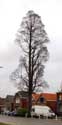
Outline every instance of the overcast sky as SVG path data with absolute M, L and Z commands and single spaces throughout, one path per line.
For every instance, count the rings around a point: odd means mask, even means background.
M 19 46 L 15 44 L 14 39 L 15 41 L 17 31 L 22 20 L 22 19 L 26 14 L 28 10 L 32 10 L 36 13 L 40 15 L 43 23 L 45 25 L 45 29 L 47 33 L 50 40 L 50 43 L 48 44 L 48 48 L 50 56 L 45 68 L 45 72 L 44 77 L 45 79 L 48 83 L 50 87 L 48 90 L 44 90 L 44 92 L 57 92 L 60 87 L 60 86 L 62 79 L 62 0 L 0 0 L 0 65 L 1 65 L 4 67 L 0 69 L 0 96 L 4 97 L 8 94 L 14 94 L 17 90 L 13 83 L 9 80 L 9 76 L 12 71 L 14 71 L 15 68 L 17 68 L 18 63 L 20 55 L 20 50 Z

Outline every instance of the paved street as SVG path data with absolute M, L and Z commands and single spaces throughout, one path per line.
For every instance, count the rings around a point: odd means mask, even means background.
M 60 125 L 58 124 L 62 125 L 62 120 L 59 120 L 53 119 L 54 120 L 50 119 L 43 119 L 29 118 L 24 118 L 16 117 L 4 116 L 0 115 L 0 122 L 3 122 L 8 123 L 12 125 Z

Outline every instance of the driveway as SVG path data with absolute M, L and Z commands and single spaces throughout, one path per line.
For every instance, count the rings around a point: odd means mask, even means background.
M 50 119 L 43 119 L 29 118 L 24 118 L 16 117 L 12 117 L 8 116 L 0 115 L 0 122 L 10 123 L 8 124 L 13 125 L 60 125 L 58 124 L 62 125 L 62 120 L 59 120 L 53 119 L 54 120 Z

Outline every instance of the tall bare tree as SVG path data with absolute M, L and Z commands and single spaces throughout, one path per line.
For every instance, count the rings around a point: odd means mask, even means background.
M 35 89 L 41 86 L 45 86 L 45 81 L 43 81 L 44 65 L 45 63 L 48 59 L 48 52 L 46 44 L 49 40 L 47 34 L 44 29 L 44 26 L 41 20 L 41 17 L 37 14 L 32 11 L 28 11 L 27 15 L 23 18 L 22 22 L 19 29 L 17 33 L 16 40 L 16 41 L 19 45 L 22 50 L 22 57 L 21 55 L 18 69 L 13 72 L 11 77 L 13 78 L 11 79 L 19 79 L 18 85 L 25 86 L 26 86 L 27 90 L 28 90 L 29 104 L 28 111 L 29 109 L 29 114 L 30 114 L 32 103 L 32 94 Z M 22 71 L 22 75 L 21 77 L 21 73 Z M 21 69 L 23 70 L 20 70 Z

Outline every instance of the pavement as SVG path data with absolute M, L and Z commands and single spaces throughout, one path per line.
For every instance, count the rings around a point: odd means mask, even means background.
M 16 117 L 8 116 L 0 115 L 0 122 L 7 123 L 10 125 L 60 125 L 58 124 L 62 125 L 62 120 L 60 119 L 46 119 L 32 118 L 26 118 Z

